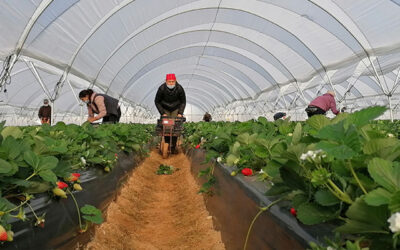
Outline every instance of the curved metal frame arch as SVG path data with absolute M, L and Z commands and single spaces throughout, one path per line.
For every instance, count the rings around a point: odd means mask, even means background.
M 122 92 L 124 93 L 128 93 L 130 88 L 134 87 L 134 85 L 130 85 L 125 91 Z M 145 73 L 148 74 L 156 68 L 160 67 L 160 65 L 156 67 L 153 67 L 151 71 Z M 235 72 L 241 72 L 237 70 L 236 70 Z M 161 66 L 165 64 L 164 62 L 162 65 L 161 63 Z M 216 60 L 214 60 L 218 62 L 220 61 Z M 250 96 L 247 98 L 251 98 Z M 169 63 L 171 62 L 170 60 Z
M 133 0 L 129 0 L 122 3 L 121 3 L 116 7 L 105 17 L 98 23 L 96 25 L 80 45 L 77 50 L 73 55 L 71 61 L 68 65 L 72 66 L 74 60 L 75 60 L 77 53 L 78 55 L 81 49 L 96 31 L 113 16 L 119 11 L 133 2 L 135 1 Z M 263 17 L 260 17 L 278 26 L 295 37 L 301 42 L 301 40 L 296 36 L 285 29 L 281 26 Z M 275 5 L 271 3 L 266 3 L 264 4 L 268 4 L 276 6 L 280 8 L 282 8 L 293 13 L 297 13 L 290 10 L 281 6 Z M 209 9 L 217 9 L 214 7 L 210 7 L 208 8 L 200 8 L 194 10 Z M 321 28 L 322 28 L 330 33 L 340 40 L 339 38 L 321 26 Z M 222 9 L 234 9 L 232 8 L 223 8 L 222 6 Z M 249 12 L 248 12 L 247 13 L 254 15 L 256 14 Z M 320 62 L 321 66 L 324 67 L 324 65 Z M 181 12 L 177 14 L 180 14 L 185 12 Z M 312 52 L 307 46 L 304 47 L 306 47 Z M 314 55 L 317 59 L 319 58 L 315 56 L 315 53 Z M 171 9 L 171 11 L 173 10 L 175 9 Z M 244 10 L 240 10 L 238 11 L 242 11 Z
M 320 7 L 322 9 L 327 12 L 327 13 L 331 15 L 331 14 L 324 9 Z M 347 27 L 341 23 L 338 21 L 339 23 L 343 25 L 343 27 Z M 354 37 L 357 42 L 359 42 L 355 37 Z M 348 32 L 351 34 L 352 34 L 350 31 Z M 362 47 L 362 48 L 366 49 L 363 47 Z M 349 18 L 351 19 L 350 16 Z M 362 33 L 361 30 L 360 32 Z M 362 46 L 361 43 L 360 45 Z M 321 65 L 323 66 L 322 63 Z M 367 53 L 367 55 L 368 55 L 368 54 Z
M 238 89 L 248 96 L 252 96 L 251 95 L 244 87 L 240 82 L 224 71 L 219 71 L 215 72 L 214 71 L 216 71 L 216 69 L 209 66 L 200 62 L 199 64 L 203 69 L 203 67 L 212 71 L 215 73 L 213 74 L 223 79 L 225 82 L 232 83 L 234 87 L 233 89 L 237 92 L 236 88 Z M 203 57 L 202 60 L 208 60 L 211 62 L 216 63 L 220 65 L 236 72 L 241 72 L 232 66 L 223 62 L 213 59 L 214 58 Z M 197 58 L 197 56 L 188 56 L 190 57 L 185 57 L 177 59 L 171 62 L 168 62 L 169 65 L 174 65 L 179 61 L 189 59 L 193 57 Z M 166 63 L 158 65 L 152 69 L 152 71 L 159 68 L 164 66 L 165 64 Z M 192 66 L 186 64 L 185 67 L 190 67 Z M 223 74 L 224 77 L 223 77 L 218 74 Z M 231 87 L 231 84 L 226 85 Z M 224 79 L 228 77 L 228 80 Z M 238 96 L 242 96 L 239 94 L 238 92 Z M 150 71 L 146 73 L 147 75 Z M 128 91 L 130 87 L 126 90 Z
M 233 99 L 235 99 L 238 97 L 241 98 L 241 95 L 236 88 L 231 86 L 236 86 L 229 83 L 235 81 L 233 78 L 230 78 L 230 82 L 223 77 L 230 77 L 223 73 L 224 72 L 217 71 L 211 67 L 209 67 L 205 65 L 200 65 L 200 68 L 196 68 L 196 72 L 200 72 L 192 74 L 203 78 L 210 79 L 207 81 L 215 83 L 216 85 L 220 85 L 220 88 L 225 90 L 229 96 Z M 187 71 L 192 70 L 195 65 L 187 65 L 186 63 L 185 67 L 182 67 L 178 69 L 183 72 Z M 172 64 L 168 64 L 168 66 L 175 65 L 176 61 Z M 214 72 L 211 72 L 207 70 L 214 70 Z M 219 78 L 218 80 L 214 80 L 215 78 Z M 218 74 L 223 74 L 222 76 Z M 225 83 L 220 83 L 220 82 L 224 82 Z M 229 87 L 229 90 L 226 88 Z M 178 80 L 180 79 L 178 76 Z M 236 94 L 237 97 L 235 97 Z M 180 65 L 182 64 L 177 64 Z
M 295 82 L 296 79 L 289 69 L 274 55 L 268 50 L 255 42 L 244 37 L 227 31 L 214 30 L 211 32 L 219 33 L 223 33 L 235 36 L 247 41 L 247 42 L 251 43 L 265 51 L 266 53 L 277 61 L 281 67 L 283 67 L 288 74 L 292 77 Z M 193 30 L 177 33 L 159 40 L 136 53 L 130 60 L 132 60 L 149 49 L 163 42 L 181 35 L 192 33 L 208 31 L 208 30 L 196 29 L 198 30 Z M 97 73 L 95 78 L 91 84 L 95 84 L 102 70 L 111 58 L 125 45 L 136 36 L 130 36 L 130 39 L 126 40 L 115 49 L 114 50 L 102 65 Z M 287 75 L 277 67 L 275 67 L 273 62 L 270 62 L 264 58 L 261 58 L 268 62 L 280 72 L 287 77 Z M 110 88 L 112 83 L 107 87 Z M 130 62 L 128 61 L 124 66 Z M 293 50 L 296 54 L 298 53 Z M 290 80 L 289 78 L 288 76 L 288 80 Z M 272 39 L 276 40 L 275 38 Z
M 158 60 L 162 60 L 163 58 L 167 58 L 167 56 L 171 56 L 172 54 L 180 52 L 184 50 L 195 49 L 200 49 L 203 47 L 199 46 L 193 46 L 189 47 L 186 47 L 175 50 L 167 54 L 165 54 L 153 60 L 149 63 L 145 65 L 135 74 L 127 81 L 124 87 L 122 92 L 123 92 L 127 91 L 127 87 L 130 82 L 145 68 L 150 66 L 150 65 Z M 242 77 L 247 78 L 246 81 L 254 83 L 250 85 L 248 83 L 247 85 L 256 93 L 260 91 L 261 91 L 256 84 L 255 84 L 253 80 L 252 80 L 245 74 L 244 74 L 239 70 L 234 67 L 235 66 L 229 65 L 230 67 L 235 69 L 237 72 L 241 72 L 241 74 L 243 74 Z M 238 61 L 235 61 L 240 64 L 241 64 L 246 67 L 248 67 L 249 66 L 245 65 Z M 128 89 L 133 86 L 134 85 L 130 85 Z M 231 60 L 230 58 L 226 58 L 227 60 Z M 258 88 L 254 89 L 254 87 L 256 87 Z M 258 63 L 253 62 L 256 64 Z
M 81 49 L 95 32 L 110 18 L 117 12 L 123 8 L 129 5 L 133 0 L 128 0 L 130 1 L 125 2 L 122 4 L 120 4 L 120 7 L 114 8 L 117 11 L 113 12 L 113 11 L 104 18 L 103 18 L 101 22 L 100 22 L 93 28 L 89 34 L 81 44 L 73 55 L 72 59 L 68 65 L 68 67 L 67 72 L 71 68 L 74 61 L 77 55 Z M 228 9 L 235 10 L 248 13 L 252 15 L 256 16 L 276 26 L 291 35 L 307 49 L 319 63 L 324 71 L 326 72 L 326 68 L 325 67 L 319 59 L 310 48 L 306 45 L 295 35 L 286 29 L 279 25 L 265 18 L 250 12 L 245 11 L 232 8 L 220 8 L 223 9 Z M 218 9 L 213 7 L 209 7 L 207 8 L 199 8 L 195 10 L 208 9 Z M 183 13 L 185 12 L 181 12 L 179 13 Z M 316 71 L 318 72 L 317 68 Z M 289 44 L 288 47 L 290 47 Z
M 18 56 L 23 47 L 26 40 L 30 33 L 30 32 L 38 19 L 46 9 L 50 6 L 53 1 L 54 0 L 43 0 L 33 14 L 28 23 L 25 27 L 17 43 L 15 50 L 15 54 Z
M 147 67 L 158 60 L 163 60 L 161 59 L 165 57 L 184 50 L 193 50 L 202 48 L 204 47 L 197 45 L 199 46 L 187 46 L 178 48 L 171 51 L 151 60 L 133 75 L 127 82 L 127 85 L 142 69 Z M 276 81 L 264 68 L 257 63 L 245 56 L 240 54 L 237 52 L 227 49 L 214 46 L 209 46 L 207 47 L 223 51 L 228 51 L 231 55 L 240 56 L 247 59 L 247 60 L 252 62 L 253 64 L 258 66 L 262 70 L 264 70 L 264 72 L 267 76 L 261 74 L 261 72 L 257 72 L 273 85 Z M 108 90 L 110 89 L 115 80 L 123 70 L 129 66 L 129 64 L 132 64 L 135 57 L 132 57 L 129 61 L 124 64 L 116 74 L 108 86 Z M 247 84 L 252 90 L 256 92 L 260 90 L 258 86 L 254 81 L 250 80 L 250 76 L 247 76 L 249 82 Z M 234 61 L 247 67 L 251 67 L 238 60 L 233 60 L 230 56 L 226 56 L 225 59 Z M 204 51 L 204 55 L 214 56 L 208 54 Z M 125 92 L 126 85 L 123 90 Z M 272 79 L 267 79 L 268 76 Z
M 37 80 L 32 80 L 34 81 L 30 83 L 29 82 L 27 86 L 26 83 L 23 87 L 22 85 L 21 88 L 19 88 L 19 90 L 15 92 L 17 93 L 13 94 L 15 95 L 9 96 L 8 100 L 11 101 L 21 92 L 23 92 L 20 90 L 27 88 L 29 88 L 30 85 L 34 85 L 36 81 Z M 26 105 L 26 103 L 23 104 Z
M 197 77 L 193 79 L 195 79 L 208 84 L 212 86 L 214 86 L 222 92 L 229 96 L 231 99 L 235 99 L 235 98 L 230 92 L 227 88 L 218 82 L 208 77 L 194 73 L 192 74 L 180 74 L 178 79 L 189 79 L 188 76 L 190 77 L 194 76 Z
M 223 81 L 227 83 L 222 85 L 225 86 L 232 86 L 229 81 L 225 80 L 223 77 L 218 75 L 214 73 L 214 74 L 206 70 L 211 69 L 213 69 L 205 66 L 206 65 L 200 65 L 199 63 L 200 69 L 199 66 L 196 70 L 196 72 L 203 72 L 202 76 L 204 76 L 204 73 L 213 75 L 214 78 L 218 77 L 219 78 L 220 78 L 218 82 L 222 80 Z M 236 95 L 241 98 L 242 97 L 241 95 L 236 88 L 231 88 L 232 90 L 230 91 L 235 92 Z M 223 73 L 225 77 L 229 77 L 229 76 L 222 72 L 221 73 L 222 75 Z M 232 79 L 231 77 L 231 81 L 234 81 L 233 77 Z M 236 99 L 236 98 L 237 97 L 233 98 Z M 206 77 L 208 77 L 207 75 Z
M 29 44 L 32 44 L 47 28 L 48 27 L 53 24 L 56 20 L 70 9 L 76 5 L 81 0 L 78 0 L 70 6 L 57 16 L 58 17 L 54 19 L 45 26 L 32 41 L 31 40 L 27 46 L 29 46 Z M 30 34 L 26 37 L 28 38 Z
M 242 36 L 227 31 L 219 30 L 212 30 L 212 32 L 217 32 L 229 34 L 238 37 L 247 41 L 266 51 L 266 53 L 274 58 L 291 76 L 294 80 L 296 79 L 284 63 L 281 62 L 276 56 L 272 54 L 269 50 L 253 41 L 246 38 Z M 102 70 L 111 58 L 124 46 L 130 41 L 135 38 L 136 38 L 136 35 L 140 34 L 142 31 L 139 32 L 134 34 L 125 39 L 123 42 L 118 45 L 104 62 L 97 73 L 95 78 L 92 83 L 94 84 L 97 80 Z M 140 53 L 158 44 L 165 40 L 167 40 L 178 35 L 180 35 L 186 33 L 202 31 L 210 31 L 208 30 L 204 30 L 199 29 L 195 30 L 192 30 L 179 33 L 170 36 L 159 40 L 135 54 L 135 56 Z M 287 46 L 289 48 L 296 54 L 303 58 L 303 57 L 294 50 L 293 51 L 291 47 Z M 273 37 L 266 34 L 263 34 L 270 37 L 278 42 L 280 42 L 274 38 Z M 284 75 L 285 75 L 283 72 L 278 69 Z M 273 65 L 273 63 L 270 64 Z

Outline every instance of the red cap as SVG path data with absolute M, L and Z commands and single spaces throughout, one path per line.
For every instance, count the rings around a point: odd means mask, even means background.
M 172 80 L 176 81 L 176 77 L 175 74 L 167 74 L 166 77 L 166 81 Z

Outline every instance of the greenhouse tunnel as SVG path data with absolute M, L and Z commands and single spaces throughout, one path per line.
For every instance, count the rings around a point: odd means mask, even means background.
M 369 250 L 400 249 L 400 0 L 0 0 L 0 249 L 11 249 L 257 249 Z
M 44 98 L 50 99 L 54 108 L 54 122 L 81 123 L 86 111 L 76 95 L 80 90 L 90 87 L 119 99 L 122 104 L 122 122 L 154 122 L 158 115 L 153 101 L 158 86 L 163 82 L 166 73 L 175 73 L 186 91 L 188 104 L 185 113 L 189 121 L 198 121 L 206 111 L 212 114 L 214 120 L 243 121 L 263 116 L 271 120 L 274 113 L 280 111 L 286 112 L 295 120 L 303 120 L 307 117 L 304 109 L 313 98 L 330 90 L 335 90 L 338 106 L 354 111 L 373 105 L 383 105 L 389 108 L 382 119 L 399 119 L 399 83 L 400 61 L 399 53 L 400 33 L 399 0 L 359 0 L 355 1 L 337 0 L 328 1 L 316 0 L 283 1 L 277 0 L 171 0 L 167 1 L 153 0 L 41 0 L 19 1 L 5 0 L 0 2 L 0 57 L 3 66 L 1 73 L 1 118 L 11 125 L 31 125 L 39 123 L 36 113 Z

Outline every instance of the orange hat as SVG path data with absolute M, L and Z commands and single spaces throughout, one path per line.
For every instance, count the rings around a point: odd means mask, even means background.
M 173 80 L 177 81 L 176 80 L 176 78 L 175 74 L 167 74 L 166 77 L 166 81 Z

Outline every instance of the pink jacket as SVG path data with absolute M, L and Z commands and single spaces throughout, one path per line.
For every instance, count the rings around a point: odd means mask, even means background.
M 96 94 L 94 92 L 90 98 L 90 103 L 88 106 L 88 113 L 89 117 L 93 117 L 95 112 L 97 114 L 99 115 L 97 116 L 99 119 L 104 117 L 105 115 L 106 117 L 107 112 L 103 96 L 96 96 L 95 100 L 94 98 Z M 97 107 L 93 104 L 94 102 L 97 106 L 98 110 L 95 108 Z
M 340 112 L 336 109 L 336 103 L 333 95 L 327 93 L 314 99 L 309 105 L 310 106 L 315 106 L 320 108 L 324 110 L 324 111 L 328 111 L 330 108 L 335 115 L 336 115 Z

